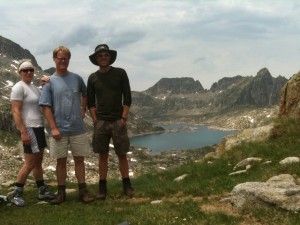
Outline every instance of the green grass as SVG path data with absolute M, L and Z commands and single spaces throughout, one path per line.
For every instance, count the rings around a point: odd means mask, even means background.
M 109 198 L 105 201 L 95 201 L 89 204 L 84 204 L 78 201 L 77 192 L 66 195 L 69 200 L 58 206 L 53 206 L 49 204 L 37 205 L 35 188 L 26 188 L 25 197 L 28 206 L 21 208 L 10 206 L 0 206 L 0 216 L 2 225 L 14 224 L 41 225 L 63 224 L 80 225 L 84 224 L 89 225 L 99 224 L 110 225 L 116 225 L 127 220 L 131 225 L 140 224 L 152 225 L 187 224 L 197 225 L 205 224 L 209 225 L 214 224 L 234 225 L 239 224 L 279 224 L 288 225 L 299 224 L 299 214 L 285 211 L 274 208 L 249 208 L 240 213 L 234 212 L 229 204 L 219 202 L 222 198 L 227 197 L 235 185 L 243 182 L 254 181 L 265 181 L 271 177 L 283 173 L 287 173 L 299 176 L 300 172 L 299 164 L 282 166 L 278 162 L 288 156 L 298 156 L 300 147 L 300 121 L 289 119 L 282 120 L 278 119 L 270 140 L 265 143 L 244 143 L 223 154 L 221 158 L 212 160 L 212 164 L 205 161 L 198 163 L 189 161 L 185 165 L 161 172 L 145 174 L 132 180 L 133 185 L 136 191 L 134 198 L 130 199 L 121 194 L 121 182 L 117 180 L 108 180 Z M 247 157 L 259 157 L 266 161 L 272 161 L 268 164 L 259 163 L 251 168 L 247 173 L 235 176 L 229 176 L 236 164 Z M 89 184 L 90 193 L 95 195 L 97 190 L 97 184 Z M 174 181 L 175 178 L 184 174 L 189 174 L 186 178 L 179 182 Z M 76 184 L 68 184 L 68 188 L 76 188 Z M 157 199 L 163 202 L 156 204 L 150 204 Z M 226 209 L 221 208 L 222 203 Z

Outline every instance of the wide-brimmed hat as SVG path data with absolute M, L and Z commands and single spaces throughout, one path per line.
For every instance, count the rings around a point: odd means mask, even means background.
M 112 64 L 115 62 L 117 55 L 117 51 L 109 49 L 108 45 L 106 44 L 101 44 L 99 45 L 95 48 L 95 52 L 91 55 L 89 57 L 90 60 L 93 64 L 98 66 L 98 64 L 96 58 L 98 53 L 101 52 L 108 52 L 111 56 L 109 64 L 111 65 Z

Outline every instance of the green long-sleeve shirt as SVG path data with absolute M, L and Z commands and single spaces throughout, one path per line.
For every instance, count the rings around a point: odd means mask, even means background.
M 111 67 L 107 73 L 100 73 L 99 70 L 91 74 L 88 79 L 87 86 L 87 102 L 88 108 L 96 107 L 96 115 L 97 119 L 112 121 L 120 119 L 122 117 L 123 105 L 130 107 L 132 101 L 131 94 L 131 90 L 129 80 L 127 74 L 125 70 L 121 68 Z

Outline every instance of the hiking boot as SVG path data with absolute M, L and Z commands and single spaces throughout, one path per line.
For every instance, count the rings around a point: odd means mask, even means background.
M 66 201 L 66 194 L 65 190 L 58 190 L 58 191 L 54 198 L 51 202 L 52 205 L 58 205 Z
M 123 188 L 124 192 L 124 194 L 130 197 L 132 197 L 134 194 L 134 189 L 130 186 L 125 187 Z
M 23 198 L 23 191 L 21 191 L 17 189 L 15 189 L 15 190 L 9 193 L 8 192 L 7 198 L 12 204 L 18 207 L 23 207 L 25 206 L 25 202 Z
M 54 193 L 50 191 L 47 185 L 42 185 L 44 186 L 39 187 L 38 199 L 41 200 L 51 200 L 55 198 L 55 197 Z
M 102 185 L 104 186 L 101 185 L 99 188 L 99 191 L 96 196 L 96 199 L 101 200 L 105 200 L 107 196 L 107 186 L 105 185 L 106 186 Z
M 95 198 L 91 197 L 87 189 L 85 188 L 83 188 L 79 190 L 79 198 L 82 202 L 87 203 L 92 202 L 94 199 Z

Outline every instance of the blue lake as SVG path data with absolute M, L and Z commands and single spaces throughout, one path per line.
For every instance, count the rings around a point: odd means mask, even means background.
M 173 150 L 193 149 L 200 148 L 206 146 L 211 146 L 220 143 L 224 136 L 230 135 L 235 133 L 237 131 L 231 130 L 223 130 L 211 129 L 205 126 L 199 125 L 175 124 L 167 126 L 162 126 L 168 130 L 162 133 L 134 137 L 130 139 L 131 145 L 138 147 L 142 147 L 147 148 L 153 153 L 159 153 L 164 151 Z

